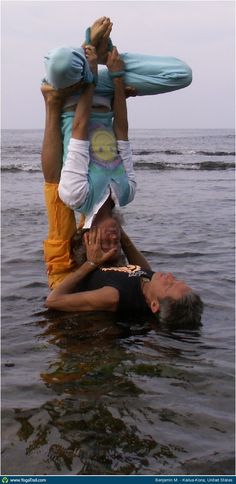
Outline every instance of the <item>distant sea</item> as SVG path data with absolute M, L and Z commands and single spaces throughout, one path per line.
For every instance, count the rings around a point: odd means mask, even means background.
M 234 474 L 234 163 L 235 155 L 234 132 L 230 130 L 142 130 L 130 131 L 138 184 L 136 200 L 123 210 L 126 230 L 149 260 L 154 270 L 169 271 L 184 279 L 200 293 L 205 305 L 202 327 L 197 331 L 169 331 L 159 327 L 154 319 L 120 319 L 110 314 L 64 314 L 46 310 L 43 305 L 48 289 L 43 259 L 42 242 L 47 236 L 47 223 L 43 197 L 43 179 L 40 167 L 40 154 L 43 132 L 39 130 L 7 130 L 2 133 L 2 428 L 2 474 L 120 475 Z

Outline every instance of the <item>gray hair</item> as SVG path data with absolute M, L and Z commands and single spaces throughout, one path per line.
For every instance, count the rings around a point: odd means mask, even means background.
M 82 229 L 78 228 L 76 232 L 71 239 L 71 244 L 70 242 L 72 257 L 79 267 L 80 266 L 87 260 L 86 251 L 85 247 L 83 243 L 83 236 L 87 229 Z
M 76 232 L 71 239 L 70 245 L 71 253 L 72 256 L 74 261 L 76 262 L 79 267 L 87 260 L 86 249 L 84 244 L 83 243 L 83 239 L 84 233 L 88 231 L 89 229 L 78 228 Z M 127 262 L 124 254 L 121 254 L 117 260 L 112 261 L 112 265 L 117 267 L 125 265 Z M 118 218 L 117 214 L 114 214 L 114 218 L 120 223 L 121 218 Z M 110 263 L 108 260 L 108 264 L 110 265 Z
M 199 327 L 201 324 L 201 317 L 203 310 L 203 303 L 199 295 L 192 291 L 190 291 L 181 298 L 177 300 L 170 298 L 165 298 L 161 301 L 160 305 L 159 318 L 160 322 L 166 324 L 170 327 L 177 328 L 186 328 L 193 329 Z

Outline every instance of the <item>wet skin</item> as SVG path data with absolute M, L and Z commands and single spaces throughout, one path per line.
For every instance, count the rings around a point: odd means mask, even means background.
M 158 299 L 160 301 L 168 297 L 177 300 L 181 298 L 185 295 L 192 290 L 185 282 L 176 278 L 172 273 L 156 272 L 152 277 L 150 282 L 152 291 Z
M 110 261 L 115 260 L 120 257 L 121 253 L 121 244 L 120 240 L 121 238 L 121 234 L 120 227 L 118 223 L 114 218 L 111 217 L 107 218 L 103 221 L 99 222 L 99 226 L 101 237 L 101 247 L 104 253 L 108 252 L 112 249 L 116 249 L 116 251 L 114 255 Z

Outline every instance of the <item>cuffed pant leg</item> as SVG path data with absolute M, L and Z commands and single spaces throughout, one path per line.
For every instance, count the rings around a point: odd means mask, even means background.
M 44 254 L 48 277 L 49 287 L 52 288 L 58 284 L 76 267 L 70 253 L 70 241 L 76 230 L 76 223 L 74 214 L 60 199 L 58 193 L 58 184 L 46 183 L 45 186 L 45 198 L 48 216 L 48 239 L 44 241 Z

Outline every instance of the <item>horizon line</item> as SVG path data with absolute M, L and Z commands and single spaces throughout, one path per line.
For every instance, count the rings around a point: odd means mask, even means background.
M 172 128 L 174 127 L 161 127 L 155 128 L 145 127 L 130 128 L 129 131 L 140 130 L 189 130 L 204 130 L 202 129 L 211 130 L 234 130 L 234 132 L 236 128 L 235 126 L 233 127 L 192 127 L 188 128 L 184 127 L 178 127 Z M 21 128 L 16 128 L 13 127 L 9 128 L 1 128 L 1 131 L 12 130 L 31 130 L 29 131 L 39 130 L 44 131 L 44 127 L 36 128 L 31 128 L 27 127 Z

